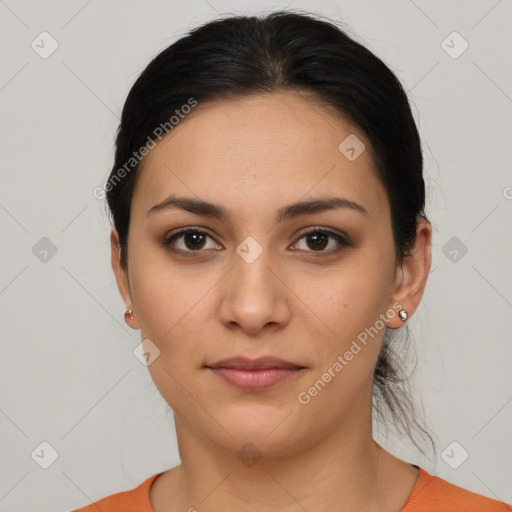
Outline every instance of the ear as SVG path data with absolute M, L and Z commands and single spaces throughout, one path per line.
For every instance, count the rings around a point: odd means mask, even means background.
M 431 265 L 431 245 L 432 229 L 430 223 L 421 217 L 417 222 L 416 241 L 410 255 L 405 257 L 401 266 L 397 271 L 395 286 L 395 290 L 392 297 L 392 304 L 398 303 L 401 305 L 401 309 L 405 309 L 410 319 L 417 308 L 423 295 Z M 387 326 L 391 328 L 398 328 L 402 326 L 403 322 L 398 315 L 398 310 L 396 310 L 396 315 L 388 322 Z
M 121 263 L 121 247 L 118 233 L 116 229 L 114 228 L 111 233 L 110 239 L 111 243 L 111 262 L 119 291 L 126 307 L 125 311 L 129 309 L 133 309 L 133 304 L 128 275 L 126 270 Z M 126 324 L 134 329 L 139 329 L 138 321 L 135 316 L 135 310 L 133 313 L 134 319 L 124 316 Z

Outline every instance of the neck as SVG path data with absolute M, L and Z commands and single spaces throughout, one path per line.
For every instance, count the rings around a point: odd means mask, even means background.
M 242 462 L 235 451 L 230 451 L 195 432 L 175 416 L 176 429 L 182 464 L 175 469 L 172 501 L 182 510 L 212 511 L 225 509 L 234 510 L 296 511 L 298 506 L 304 510 L 336 510 L 341 512 L 357 510 L 381 510 L 386 486 L 384 477 L 389 454 L 373 440 L 371 429 L 371 408 L 363 424 L 361 414 L 349 421 L 343 421 L 339 427 L 306 447 L 291 448 L 285 456 L 274 457 L 267 455 L 261 458 Z

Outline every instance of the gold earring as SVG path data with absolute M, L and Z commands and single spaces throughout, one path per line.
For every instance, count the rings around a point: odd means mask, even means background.
M 408 312 L 407 314 L 406 310 L 403 309 L 399 311 L 399 315 L 400 319 L 404 322 L 406 321 L 408 317 Z
M 130 309 L 125 312 L 125 320 L 128 316 L 132 321 L 134 318 L 133 311 L 134 310 Z

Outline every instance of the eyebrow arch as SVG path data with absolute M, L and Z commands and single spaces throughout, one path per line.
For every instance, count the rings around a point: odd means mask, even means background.
M 313 214 L 318 212 L 344 208 L 356 211 L 368 217 L 369 214 L 365 207 L 353 201 L 347 199 L 335 197 L 325 197 L 302 202 L 296 202 L 281 208 L 277 211 L 276 218 L 276 223 L 286 219 L 290 219 L 307 214 Z M 148 210 L 147 215 L 153 214 L 159 211 L 179 208 L 197 215 L 215 218 L 225 221 L 229 220 L 230 215 L 228 210 L 222 206 L 195 198 L 181 197 L 171 195 L 163 201 L 155 205 Z

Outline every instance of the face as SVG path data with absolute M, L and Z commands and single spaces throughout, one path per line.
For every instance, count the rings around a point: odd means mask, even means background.
M 132 199 L 128 246 L 128 270 L 121 269 L 115 230 L 112 237 L 112 260 L 119 288 L 127 306 L 133 308 L 135 318 L 129 325 L 140 330 L 148 351 L 159 355 L 147 366 L 159 391 L 174 411 L 177 433 L 186 431 L 236 451 L 249 441 L 264 454 L 291 453 L 341 429 L 355 433 L 370 421 L 372 379 L 386 325 L 393 328 L 400 327 L 397 302 L 411 315 L 420 299 L 426 275 L 415 273 L 414 268 L 425 267 L 425 259 L 408 269 L 396 265 L 389 205 L 385 190 L 378 180 L 369 151 L 370 145 L 361 130 L 299 93 L 272 93 L 200 105 L 148 153 Z M 235 363 L 213 369 L 222 360 L 244 357 L 252 360 L 266 356 L 282 360 L 280 364 L 270 361 L 266 370 L 234 369 Z M 358 157 L 337 147 L 348 137 L 354 135 L 367 147 Z M 335 199 L 330 205 L 301 207 L 297 203 L 321 201 Z M 163 205 L 170 197 L 190 199 L 189 203 Z M 197 202 L 213 203 L 218 209 L 201 206 Z

